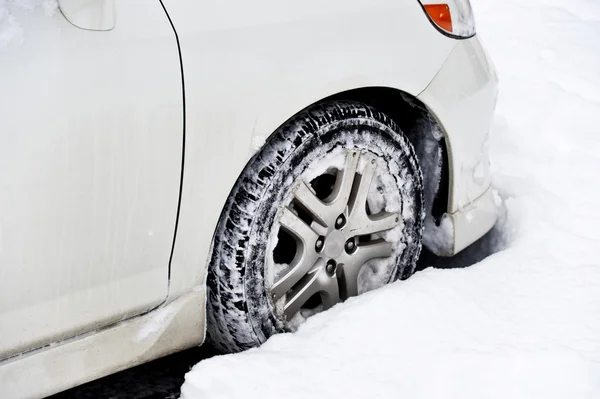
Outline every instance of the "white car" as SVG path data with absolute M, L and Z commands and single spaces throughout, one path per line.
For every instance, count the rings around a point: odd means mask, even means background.
M 497 220 L 487 150 L 488 133 L 496 100 L 498 78 L 476 34 L 469 0 L 343 0 L 286 2 L 271 0 L 225 2 L 194 0 L 58 0 L 60 11 L 49 16 L 43 9 L 11 15 L 21 24 L 23 38 L 0 47 L 0 398 L 44 396 L 204 342 L 205 336 L 220 351 L 238 351 L 259 345 L 275 333 L 295 330 L 306 318 L 348 298 L 412 275 L 422 246 L 439 255 L 452 256 L 485 234 Z

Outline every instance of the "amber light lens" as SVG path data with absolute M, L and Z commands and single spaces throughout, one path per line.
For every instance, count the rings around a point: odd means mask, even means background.
M 452 20 L 449 6 L 446 4 L 425 4 L 424 7 L 427 13 L 434 22 L 441 28 L 449 32 L 453 32 Z

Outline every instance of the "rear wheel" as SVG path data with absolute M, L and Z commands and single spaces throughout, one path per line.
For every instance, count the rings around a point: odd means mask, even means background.
M 223 211 L 213 243 L 212 257 L 208 273 L 208 339 L 220 350 L 230 352 L 243 350 L 258 345 L 275 333 L 295 330 L 305 319 L 346 299 L 380 287 L 397 279 L 406 278 L 412 274 L 420 252 L 424 214 L 421 171 L 410 143 L 398 128 L 388 117 L 362 104 L 337 102 L 310 107 L 285 124 L 272 135 L 260 152 L 253 157 L 238 180 Z

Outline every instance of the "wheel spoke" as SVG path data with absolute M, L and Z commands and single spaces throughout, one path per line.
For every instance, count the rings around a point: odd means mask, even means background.
M 366 201 L 369 190 L 375 171 L 375 165 L 368 161 L 358 181 L 354 188 L 352 197 L 349 203 L 349 220 L 346 228 L 348 235 L 355 236 L 367 234 L 363 231 L 373 229 L 368 227 L 372 223 L 366 212 Z
M 399 225 L 399 213 L 392 213 L 382 212 L 378 214 L 369 216 L 365 214 L 357 218 L 355 214 L 355 219 L 352 219 L 351 223 L 348 227 L 349 234 L 353 236 L 360 236 L 373 234 L 389 230 Z M 360 223 L 356 223 L 357 219 Z
M 335 277 L 328 277 L 329 281 L 326 287 L 327 289 L 322 291 L 321 299 L 322 297 L 323 310 L 326 310 L 332 307 L 341 301 L 339 290 L 339 283 Z
M 340 282 L 340 295 L 343 300 L 347 299 L 352 296 L 358 296 L 358 273 L 362 265 L 357 264 L 354 260 L 350 260 L 343 264 L 343 268 L 340 274 L 341 281 Z
M 330 197 L 332 203 L 335 203 L 336 207 L 336 213 L 340 214 L 344 212 L 351 195 L 360 156 L 360 151 L 349 151 L 346 157 L 344 169 L 339 171 L 336 180 L 332 195 Z
M 371 162 L 367 162 L 362 173 L 360 177 L 352 199 L 351 198 L 350 211 L 350 219 L 355 214 L 366 214 L 366 201 L 370 186 L 374 176 L 376 168 L 375 164 Z
M 391 243 L 387 242 L 383 239 L 379 239 L 362 245 L 359 245 L 355 254 L 353 255 L 358 257 L 363 264 L 371 259 L 391 256 L 392 252 L 392 248 Z
M 327 216 L 332 212 L 328 209 L 328 205 L 324 203 L 318 198 L 307 184 L 307 183 L 300 179 L 296 184 L 292 190 L 295 198 L 310 214 L 317 222 L 323 226 L 326 226 Z
M 350 208 L 349 222 L 347 227 L 348 235 L 355 236 L 367 235 L 392 229 L 399 224 L 399 213 L 394 213 L 381 212 L 378 214 L 369 216 L 366 212 L 366 202 L 369 191 L 376 169 L 376 165 L 372 162 L 368 162 L 365 166 L 349 204 Z
M 318 239 L 318 234 L 298 216 L 289 209 L 284 207 L 283 213 L 280 219 L 280 223 L 283 228 L 293 235 L 298 239 L 307 244 L 316 242 L 317 237 Z
M 349 297 L 358 295 L 358 275 L 363 265 L 368 261 L 375 258 L 389 257 L 392 253 L 392 249 L 391 244 L 383 240 L 377 240 L 372 242 L 358 246 L 356 252 L 351 255 L 346 255 L 342 269 L 341 275 L 342 281 L 342 296 L 345 300 Z
M 288 320 L 301 309 L 302 306 L 314 295 L 322 292 L 323 304 L 325 308 L 329 308 L 339 301 L 339 296 L 338 285 L 335 277 L 330 277 L 326 272 L 323 266 L 315 268 L 301 279 L 293 289 L 288 294 L 286 303 L 284 307 L 284 312 Z
M 273 300 L 277 301 L 306 275 L 318 260 L 318 255 L 311 251 L 302 251 L 301 255 L 295 258 L 287 272 L 274 283 L 271 289 L 271 293 Z
M 278 300 L 304 276 L 308 273 L 315 264 L 319 257 L 314 248 L 314 244 L 319 236 L 296 215 L 288 209 L 286 207 L 280 220 L 281 226 L 296 237 L 300 248 L 290 265 L 288 271 L 271 287 L 271 294 L 274 300 Z

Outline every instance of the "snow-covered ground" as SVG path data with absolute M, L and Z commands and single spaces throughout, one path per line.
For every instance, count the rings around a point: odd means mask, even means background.
M 297 333 L 275 336 L 260 348 L 235 355 L 220 356 L 199 362 L 187 376 L 182 389 L 183 398 L 298 397 L 362 398 L 385 397 L 422 398 L 600 398 L 600 186 L 600 1 L 594 0 L 473 0 L 479 33 L 496 64 L 501 81 L 498 108 L 493 125 L 491 147 L 495 185 L 507 211 L 499 226 L 508 238 L 508 247 L 469 268 L 445 270 L 428 269 L 408 279 L 348 301 L 310 319 Z

